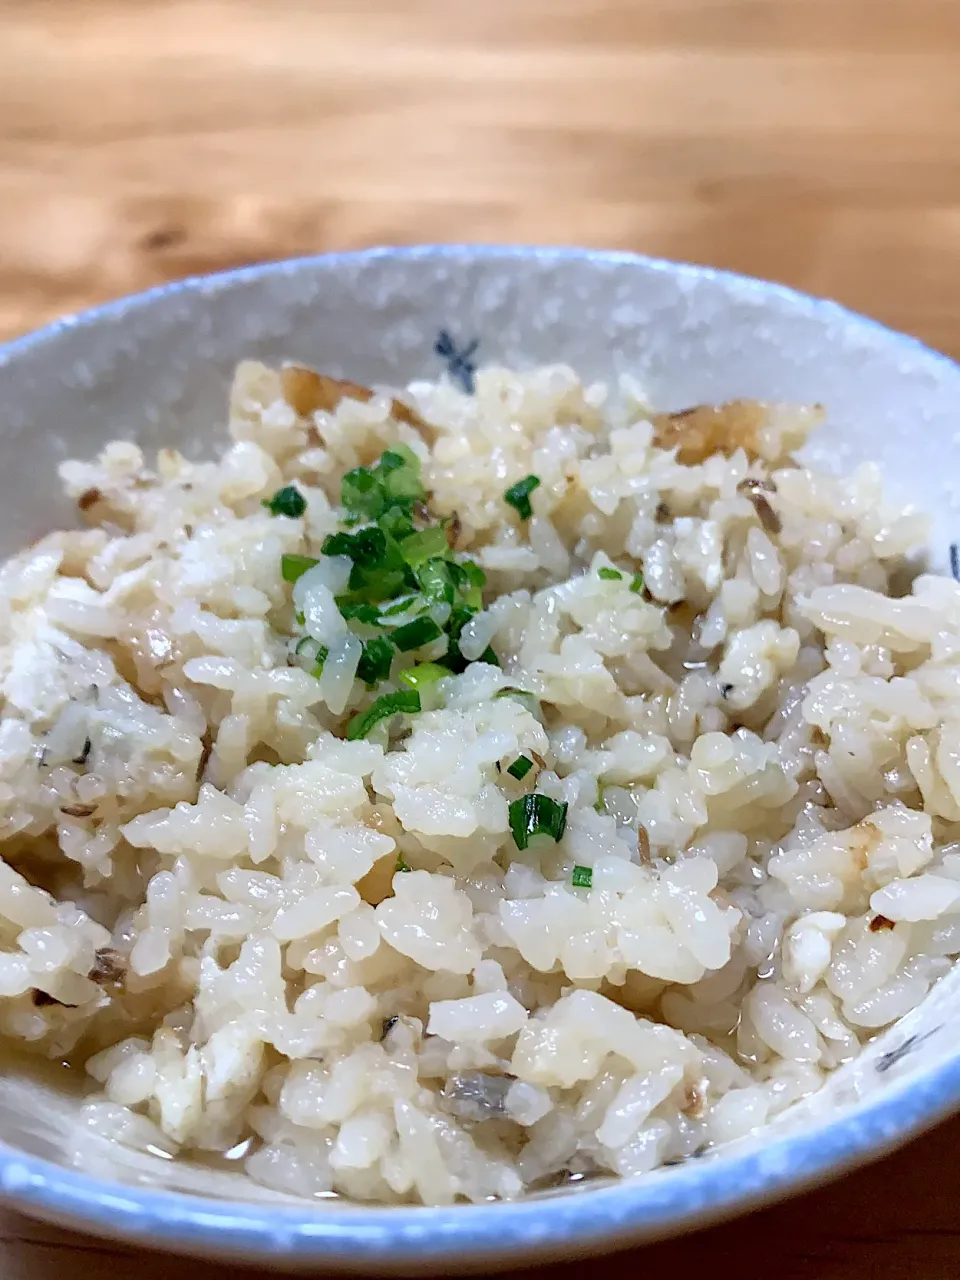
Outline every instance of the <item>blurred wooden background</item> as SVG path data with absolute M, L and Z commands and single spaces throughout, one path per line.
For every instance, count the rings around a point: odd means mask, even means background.
M 736 268 L 830 295 L 960 354 L 956 301 L 960 290 L 960 8 L 959 0 L 0 0 L 0 334 L 14 334 L 67 310 L 184 274 L 332 247 L 430 240 L 538 241 L 616 246 Z
M 442 240 L 524 241 L 614 246 L 734 268 L 828 294 L 960 356 L 960 0 L 0 0 L 0 337 L 24 331 L 66 311 L 169 279 L 271 257 L 378 243 Z M 781 1280 L 891 1280 L 960 1277 L 960 1221 L 956 1209 L 959 1120 L 883 1164 L 824 1191 L 740 1223 L 609 1263 L 613 1276 L 707 1270 L 719 1279 L 770 1270 Z M 160 1277 L 176 1264 L 68 1236 L 0 1212 L 0 1274 L 6 1280 Z

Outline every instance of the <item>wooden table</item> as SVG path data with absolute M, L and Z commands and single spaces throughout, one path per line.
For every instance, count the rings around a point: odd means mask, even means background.
M 624 247 L 744 270 L 834 296 L 960 356 L 960 0 L 180 0 L 178 0 L 0 0 L 0 334 L 15 334 L 71 309 L 188 273 L 317 250 L 399 241 L 468 240 L 579 243 Z M 887 1162 L 793 1203 L 611 1264 L 617 1274 L 674 1275 L 697 1263 L 717 1276 L 936 1278 L 960 1276 L 959 1122 L 944 1127 Z M 0 1215 L 0 1274 L 6 1280 L 69 1276 L 166 1277 L 171 1263 L 59 1233 Z

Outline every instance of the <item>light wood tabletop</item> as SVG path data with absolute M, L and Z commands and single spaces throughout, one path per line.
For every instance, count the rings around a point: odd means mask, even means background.
M 741 270 L 835 297 L 960 356 L 960 0 L 324 0 L 0 0 L 0 336 L 16 334 L 65 312 L 179 276 L 274 257 L 377 243 L 462 240 L 566 243 L 622 247 Z M 850 1280 L 960 1276 L 959 1120 L 842 1183 L 728 1226 L 610 1262 L 615 1274 L 676 1274 L 697 1264 L 719 1277 L 754 1273 Z M 0 1212 L 0 1275 L 6 1280 L 166 1277 L 171 1261 L 70 1236 Z

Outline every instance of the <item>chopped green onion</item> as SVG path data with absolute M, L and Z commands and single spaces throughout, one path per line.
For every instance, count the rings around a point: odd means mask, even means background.
M 468 664 L 466 660 L 461 654 L 459 646 L 459 638 L 465 625 L 475 616 L 477 610 L 465 605 L 458 605 L 452 610 L 447 624 L 448 642 L 448 651 L 444 658 L 445 664 L 449 666 L 455 674 L 461 674 Z
M 376 519 L 383 511 L 386 505 L 386 500 L 378 479 L 369 468 L 359 467 L 345 474 L 341 482 L 341 505 L 353 515 L 368 519 Z
M 297 610 L 294 615 L 297 623 L 301 626 L 305 625 L 305 612 Z
M 414 689 L 419 690 L 427 688 L 433 685 L 441 679 L 448 677 L 452 674 L 448 668 L 440 664 L 427 662 L 418 664 L 399 673 L 398 679 L 405 684 Z
M 492 647 L 488 645 L 486 649 L 481 654 L 477 660 L 478 662 L 498 667 L 498 669 L 501 665 L 499 659 Z
M 322 672 L 324 663 L 328 655 L 328 649 L 310 636 L 304 636 L 297 643 L 294 652 L 297 657 L 305 657 L 313 663 L 311 674 L 318 678 Z
M 381 610 L 380 613 L 381 618 L 387 618 L 400 615 L 408 612 L 416 603 L 417 597 L 413 595 L 407 595 L 398 600 L 391 603 L 388 607 Z
M 532 792 L 509 804 L 509 821 L 516 845 L 519 850 L 527 850 L 531 838 L 537 835 L 547 835 L 559 842 L 565 829 L 568 809 L 568 802 L 557 802 L 545 795 Z
M 471 560 L 465 560 L 461 562 L 454 561 L 450 562 L 450 571 L 456 584 L 463 594 L 464 604 L 478 612 L 482 607 L 482 590 L 486 582 L 486 576 L 481 568 Z
M 347 725 L 346 734 L 348 740 L 358 740 L 366 737 L 379 722 L 400 713 L 411 714 L 421 711 L 420 695 L 414 690 L 401 690 L 394 693 L 384 695 L 379 698 L 364 712 L 356 714 Z
M 342 596 L 335 599 L 341 614 L 345 620 L 354 619 L 365 624 L 375 626 L 380 625 L 381 619 L 380 611 L 372 604 L 364 602 L 352 601 L 346 596 Z
M 376 567 L 385 560 L 387 545 L 387 539 L 383 531 L 377 526 L 367 526 L 355 533 L 341 532 L 329 536 L 324 540 L 321 550 L 325 556 L 346 556 L 356 564 Z
M 281 558 L 281 573 L 283 580 L 289 583 L 295 583 L 301 576 L 318 563 L 317 559 L 311 557 L 295 554 L 283 554 Z
M 403 541 L 415 533 L 415 526 L 408 511 L 402 507 L 394 505 L 387 508 L 378 519 L 377 523 L 384 533 L 396 541 Z
M 269 500 L 265 499 L 260 503 L 274 515 L 281 515 L 291 518 L 300 518 L 306 510 L 307 505 L 306 500 L 295 486 L 283 486 Z
M 622 580 L 623 574 L 614 568 L 604 566 L 599 568 L 598 573 L 598 577 L 603 580 L 610 581 L 617 581 Z
M 638 594 L 642 593 L 645 587 L 644 578 L 642 571 L 635 573 L 629 588 L 631 592 Z
M 402 541 L 401 553 L 405 562 L 412 567 L 416 567 L 434 558 L 442 556 L 447 551 L 447 543 L 445 531 L 441 526 L 436 525 L 411 534 Z
M 375 603 L 393 598 L 397 592 L 409 585 L 405 573 L 399 570 L 382 567 L 369 568 L 355 563 L 348 581 L 349 592 L 354 601 L 359 602 Z
M 530 771 L 533 767 L 533 761 L 525 755 L 520 755 L 506 770 L 508 774 L 518 780 L 522 780 Z
M 389 501 L 410 503 L 423 497 L 425 492 L 421 483 L 417 469 L 404 463 L 384 476 L 382 483 Z M 384 459 L 389 455 L 385 454 Z
M 455 578 L 453 572 L 454 565 L 439 556 L 429 559 L 417 568 L 416 575 L 427 599 L 433 603 L 441 603 L 452 604 L 455 597 Z M 405 544 L 403 553 L 407 553 Z
M 407 652 L 419 648 L 444 634 L 438 624 L 430 616 L 421 616 L 398 628 L 392 633 L 391 638 L 398 649 L 403 652 Z
M 411 465 L 410 459 L 404 456 L 397 450 L 385 450 L 381 456 L 375 468 L 380 478 L 384 477 L 394 471 Z
M 517 482 L 505 491 L 504 496 L 505 501 L 515 509 L 522 520 L 528 520 L 532 514 L 532 507 L 528 496 L 541 484 L 540 478 L 531 474 Z
M 404 859 L 402 854 L 398 854 L 395 867 L 395 872 L 409 872 L 411 869 Z
M 389 677 L 394 653 L 394 647 L 390 640 L 383 636 L 376 636 L 365 644 L 357 669 L 357 676 L 370 687 Z
M 514 697 L 527 698 L 536 700 L 536 696 L 530 692 L 513 686 L 506 686 L 497 691 L 494 695 L 494 699 L 498 699 L 506 697 Z
M 575 865 L 572 872 L 572 883 L 574 887 L 592 889 L 592 881 L 593 873 L 592 868 L 579 865 Z

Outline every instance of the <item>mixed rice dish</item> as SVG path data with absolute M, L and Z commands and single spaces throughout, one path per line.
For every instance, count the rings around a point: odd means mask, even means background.
M 20 1054 L 67 1064 L 83 1081 L 83 1123 L 123 1148 L 191 1161 L 228 1157 L 255 1185 L 285 1194 L 407 1204 L 505 1199 L 598 1176 L 634 1177 L 756 1131 L 856 1056 L 869 1038 L 917 1005 L 960 953 L 960 586 L 911 566 L 926 536 L 923 517 L 887 506 L 872 465 L 843 480 L 812 471 L 794 458 L 821 411 L 748 402 L 657 413 L 632 381 L 587 386 L 567 367 L 480 370 L 472 395 L 444 380 L 381 393 L 300 367 L 239 366 L 230 399 L 230 443 L 217 462 L 193 463 L 169 448 L 150 461 L 130 442 L 60 469 L 86 527 L 49 535 L 0 568 L 0 1041 Z

